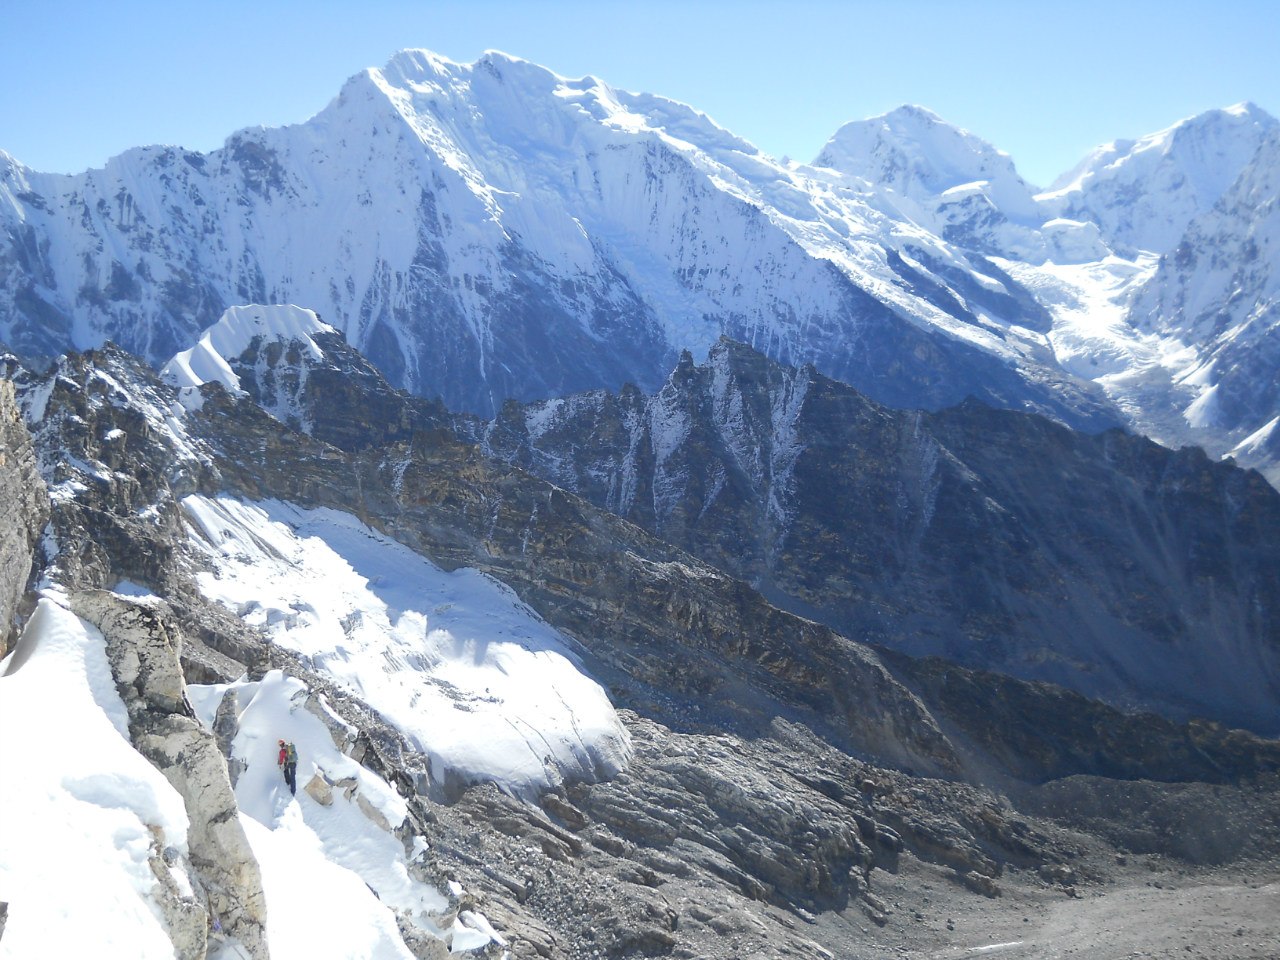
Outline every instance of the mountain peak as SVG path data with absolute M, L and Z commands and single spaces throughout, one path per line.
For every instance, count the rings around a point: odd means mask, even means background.
M 1280 122 L 1250 101 L 1205 111 L 1135 140 L 1117 140 L 1094 149 L 1081 163 L 1057 179 L 1039 198 L 1065 217 L 1096 221 L 1108 242 L 1122 254 L 1142 250 L 1166 254 L 1178 243 L 1190 220 L 1214 207 L 1271 132 L 1280 128 Z
M 241 389 L 239 378 L 232 370 L 228 361 L 238 358 L 256 338 L 288 342 L 299 341 L 315 357 L 323 356 L 322 352 L 312 339 L 312 333 L 336 332 L 313 311 L 292 305 L 251 305 L 229 307 L 215 324 L 206 329 L 194 346 L 175 355 L 160 371 L 163 378 L 179 387 L 196 387 L 216 379 L 233 392 Z
M 912 104 L 903 104 L 877 117 L 869 118 L 868 122 L 878 121 L 891 125 L 898 125 L 909 123 L 954 127 L 933 111 L 920 105 Z
M 903 105 L 883 115 L 846 123 L 833 135 L 814 163 L 863 177 L 874 183 L 891 187 L 901 194 L 917 199 L 939 195 L 950 189 L 974 182 L 1006 183 L 1029 198 L 1029 189 L 1017 173 L 1010 156 L 968 131 L 945 121 L 929 109 L 916 105 Z

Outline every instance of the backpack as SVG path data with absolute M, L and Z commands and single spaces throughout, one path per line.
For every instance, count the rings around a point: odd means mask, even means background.
M 295 745 L 291 742 L 286 745 L 286 763 L 293 764 L 297 764 L 297 755 Z

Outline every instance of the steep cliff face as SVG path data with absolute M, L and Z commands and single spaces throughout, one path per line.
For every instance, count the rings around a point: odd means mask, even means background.
M 49 515 L 48 495 L 39 474 L 31 438 L 23 422 L 12 382 L 0 378 L 0 501 L 4 506 L 0 511 L 0 659 L 6 654 L 16 636 L 16 619 L 32 568 L 38 542 Z M 5 372 L 4 360 L 0 357 L 0 374 Z
M 1256 474 L 1213 463 L 1193 449 L 1175 453 L 1118 431 L 1088 438 L 1030 416 L 969 403 L 935 414 L 892 411 L 809 369 L 782 368 L 740 345 L 722 341 L 702 368 L 686 358 L 656 395 L 594 393 L 525 407 L 508 406 L 494 422 L 471 428 L 486 450 L 571 490 L 752 583 L 777 601 L 840 630 L 915 654 L 939 654 L 961 663 L 1061 683 L 1124 705 L 1142 704 L 1180 716 L 1200 714 L 1271 731 L 1280 683 L 1280 558 L 1272 536 L 1280 523 L 1280 497 Z

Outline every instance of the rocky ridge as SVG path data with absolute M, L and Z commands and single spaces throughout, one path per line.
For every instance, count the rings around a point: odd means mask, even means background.
M 600 392 L 522 406 L 510 404 L 491 422 L 461 425 L 488 453 L 538 474 L 752 584 L 777 603 L 843 632 L 916 655 L 939 655 L 958 663 L 1066 685 L 1125 706 L 1141 705 L 1179 717 L 1202 715 L 1269 733 L 1277 726 L 1280 560 L 1270 534 L 1280 520 L 1280 500 L 1259 475 L 1212 462 L 1195 449 L 1172 452 L 1120 431 L 1085 437 L 1028 414 L 998 411 L 973 402 L 935 413 L 891 411 L 811 369 L 784 368 L 740 344 L 721 340 L 702 367 L 686 356 L 657 395 Z
M 37 543 L 47 521 L 49 510 L 47 492 L 38 472 L 36 459 L 30 436 L 22 424 L 21 413 L 11 381 L 0 379 L 0 501 L 7 505 L 0 517 L 0 653 L 1 658 L 7 653 L 16 634 L 14 628 L 33 567 Z

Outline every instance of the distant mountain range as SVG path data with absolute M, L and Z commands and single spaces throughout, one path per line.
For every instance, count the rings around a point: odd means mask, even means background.
M 690 107 L 655 96 L 619 91 L 594 78 L 570 79 L 497 52 L 465 66 L 424 51 L 407 51 L 353 78 L 326 110 L 296 127 L 242 130 L 209 155 L 162 147 L 137 148 L 79 176 L 39 174 L 0 154 L 0 339 L 25 356 L 112 342 L 159 364 L 190 343 L 230 305 L 292 302 L 316 310 L 399 386 L 489 416 L 508 398 L 530 401 L 629 382 L 655 390 L 683 349 L 700 360 L 722 334 L 786 363 L 807 364 L 894 407 L 938 409 L 972 396 L 992 405 L 1036 411 L 1091 431 L 1121 422 L 1173 445 L 1193 442 L 1261 468 L 1276 481 L 1278 345 L 1275 316 L 1277 121 L 1251 104 L 1201 114 L 1154 135 L 1102 146 L 1043 193 L 1022 180 L 1008 155 L 916 106 L 842 127 L 810 166 L 769 157 Z

